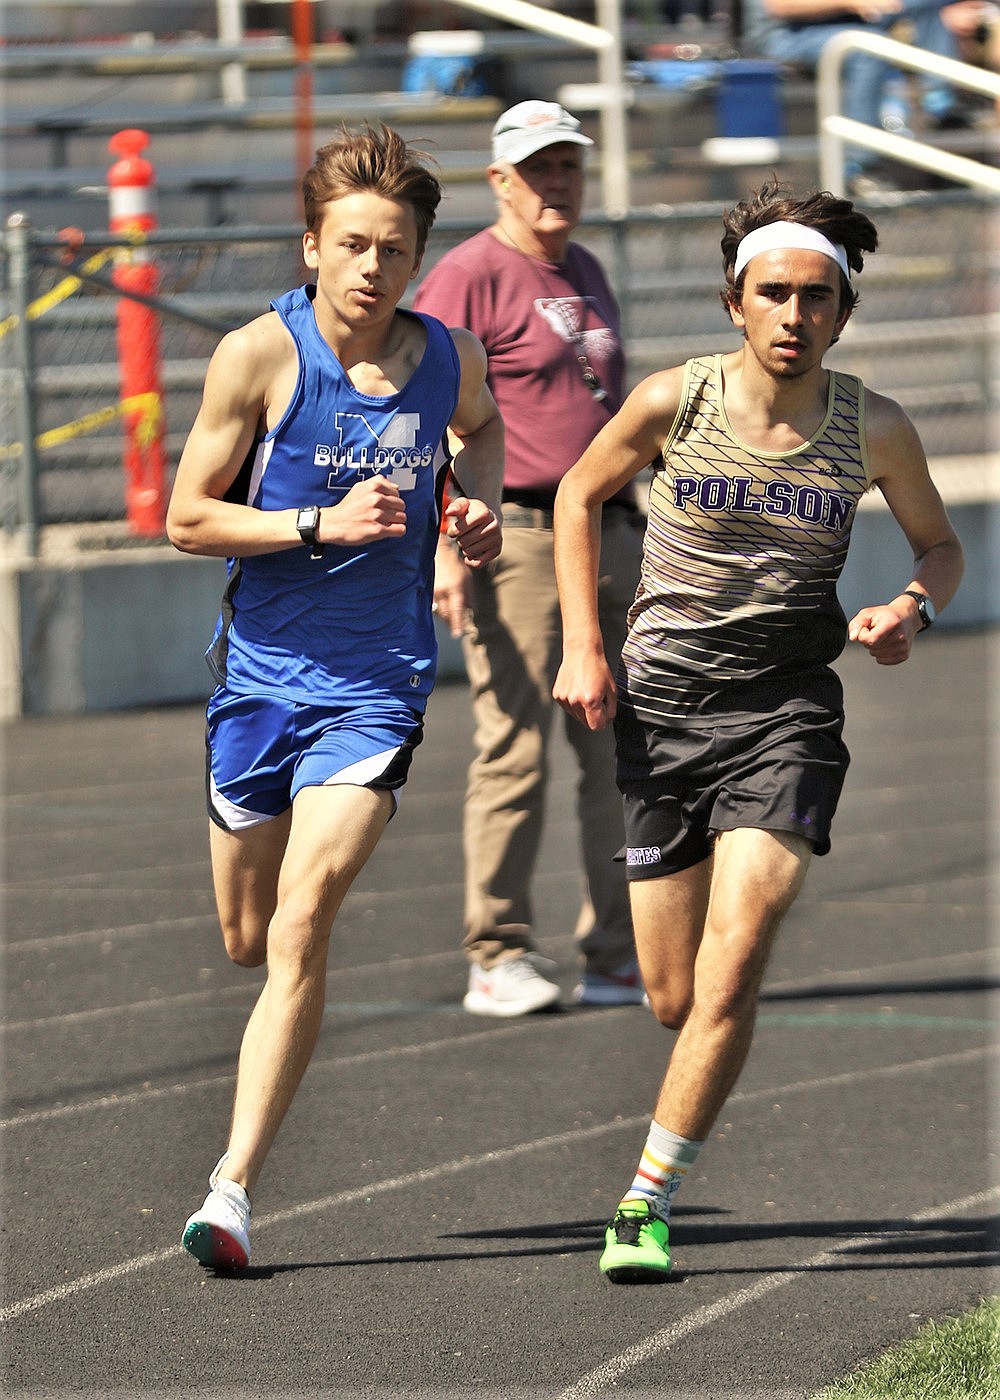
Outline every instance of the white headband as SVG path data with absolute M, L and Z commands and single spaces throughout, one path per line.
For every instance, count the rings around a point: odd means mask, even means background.
M 802 249 L 820 252 L 835 260 L 846 277 L 850 279 L 850 270 L 844 245 L 835 244 L 814 228 L 796 222 L 779 221 L 754 229 L 742 239 L 737 247 L 734 270 L 734 279 L 738 277 L 752 257 L 763 252 L 784 249 Z

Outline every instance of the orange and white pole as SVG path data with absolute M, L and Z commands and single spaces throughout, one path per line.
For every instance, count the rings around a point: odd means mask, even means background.
M 312 43 L 313 21 L 311 0 L 292 0 L 292 33 L 295 55 L 295 116 L 297 176 L 300 182 L 312 163 L 314 151 L 314 117 Z
M 159 273 L 148 249 L 137 246 L 121 255 L 112 277 L 122 292 L 117 309 L 117 336 L 124 435 L 125 513 L 132 533 L 143 536 L 159 536 L 165 533 L 166 499 L 166 474 L 161 377 L 160 319 L 155 311 L 128 296 L 129 291 L 155 297 L 159 287 Z M 109 141 L 109 148 L 118 158 L 108 172 L 110 214 L 109 229 L 141 244 L 141 236 L 159 227 L 155 207 L 155 170 L 140 153 L 150 144 L 148 133 L 133 128 L 117 132 Z

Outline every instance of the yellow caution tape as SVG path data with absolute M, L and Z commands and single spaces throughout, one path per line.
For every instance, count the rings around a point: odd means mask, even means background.
M 83 284 L 81 278 L 70 274 L 48 292 L 28 305 L 27 314 L 28 320 L 35 320 L 76 293 Z M 108 263 L 121 257 L 122 249 L 116 246 L 100 250 L 85 261 L 80 267 L 80 272 L 85 274 L 95 272 Z M 0 322 L 0 338 L 6 335 L 17 325 L 19 318 L 15 313 Z M 129 236 L 129 241 L 135 243 L 143 240 Z
M 27 313 L 29 320 L 37 319 L 72 295 L 83 285 L 81 279 L 74 275 L 69 275 L 48 292 L 30 304 Z M 100 251 L 85 261 L 80 268 L 81 273 L 90 273 L 98 270 L 115 257 L 117 250 L 109 248 Z
M 147 446 L 154 441 L 162 426 L 162 396 L 154 391 L 126 397 L 117 404 L 108 406 L 60 427 L 46 431 L 35 438 L 35 447 L 42 451 L 90 433 L 130 413 L 137 412 L 139 416 L 135 428 L 140 446 Z M 24 446 L 18 442 L 0 447 L 0 462 L 22 455 Z

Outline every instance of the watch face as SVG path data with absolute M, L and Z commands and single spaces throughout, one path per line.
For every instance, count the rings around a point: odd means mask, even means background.
M 320 511 L 317 506 L 299 508 L 296 520 L 296 528 L 304 543 L 313 546 L 317 546 L 316 532 L 319 525 Z

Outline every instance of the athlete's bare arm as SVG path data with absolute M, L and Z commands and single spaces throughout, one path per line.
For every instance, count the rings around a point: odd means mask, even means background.
M 447 535 L 458 544 L 465 564 L 478 569 L 499 555 L 502 543 L 500 509 L 504 464 L 504 432 L 502 419 L 486 380 L 487 358 L 483 346 L 475 336 L 462 328 L 451 331 L 461 367 L 459 398 L 449 429 L 450 436 L 457 449 L 452 466 L 453 475 L 463 494 L 452 501 L 446 510 Z
M 849 639 L 862 643 L 878 663 L 891 666 L 907 659 L 921 623 L 915 600 L 904 595 L 910 588 L 927 594 L 938 611 L 952 599 L 962 578 L 964 563 L 962 548 L 928 468 L 925 454 L 912 423 L 895 401 L 866 390 L 866 419 L 868 450 L 872 476 L 914 552 L 914 574 L 895 597 L 884 604 L 867 606 L 859 611 L 849 624 Z
M 660 454 L 681 402 L 684 379 L 683 366 L 655 374 L 640 383 L 560 483 L 555 506 L 554 535 L 555 565 L 563 624 L 563 658 L 552 693 L 559 704 L 591 730 L 600 730 L 612 721 L 616 707 L 616 686 L 605 656 L 598 612 L 597 581 L 601 542 L 601 506 Z
M 172 543 L 183 552 L 219 557 L 245 557 L 301 547 L 294 508 L 264 511 L 224 499 L 257 437 L 278 424 L 292 395 L 297 375 L 297 356 L 293 341 L 276 313 L 270 313 L 225 336 L 214 353 L 206 377 L 202 403 L 180 459 L 168 510 L 167 531 Z M 397 486 L 379 475 L 353 486 L 341 502 L 322 511 L 319 538 L 323 543 L 354 545 L 405 534 L 405 505 Z
M 284 348 L 271 323 L 279 321 L 273 312 L 226 335 L 214 351 L 206 376 L 201 406 L 186 442 L 177 471 L 167 515 L 167 532 L 174 545 L 185 552 L 215 555 L 262 552 L 279 547 L 287 538 L 287 522 L 223 501 L 256 437 L 264 431 L 267 396 Z

